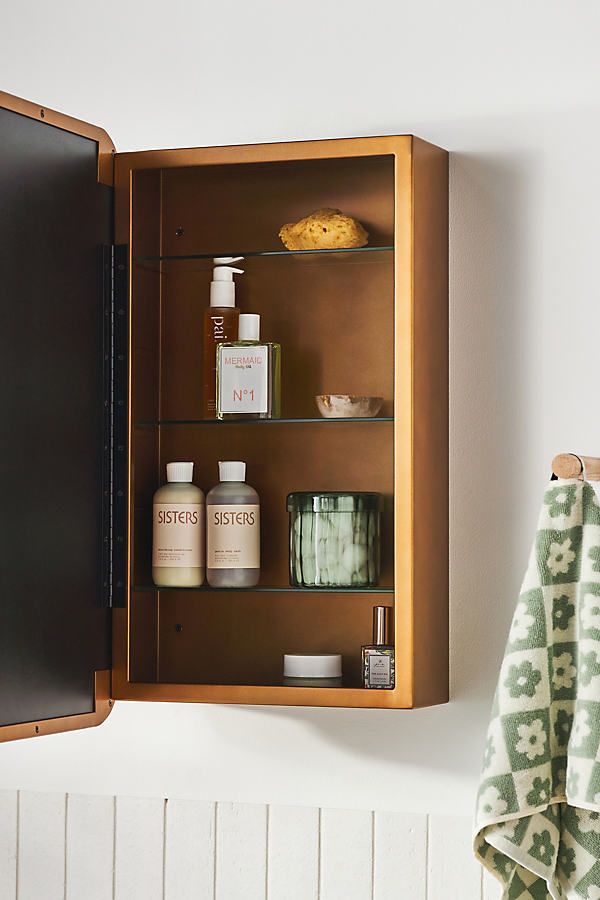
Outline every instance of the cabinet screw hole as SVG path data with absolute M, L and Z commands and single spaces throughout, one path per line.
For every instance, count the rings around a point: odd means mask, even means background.
M 179 237 L 184 235 L 184 228 L 182 227 L 178 227 L 175 231 L 175 235 Z
M 180 632 L 183 630 L 183 625 L 179 624 L 176 624 L 175 627 L 175 631 L 179 633 Z
M 38 734 L 39 734 L 40 731 L 39 726 L 36 725 L 35 728 L 35 733 Z
M 44 109 L 40 109 L 40 116 L 42 119 L 45 118 L 45 111 Z M 38 730 L 36 727 L 36 731 Z
M 111 700 L 109 700 L 108 703 L 109 708 L 112 708 L 113 705 L 113 701 Z

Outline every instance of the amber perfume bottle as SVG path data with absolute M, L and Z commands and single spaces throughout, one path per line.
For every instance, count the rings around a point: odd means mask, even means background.
M 217 413 L 216 394 L 216 351 L 219 343 L 238 340 L 239 309 L 235 305 L 235 284 L 233 278 L 233 274 L 243 274 L 243 270 L 232 266 L 231 263 L 241 261 L 244 257 L 222 257 L 212 259 L 215 265 L 210 290 L 210 306 L 205 310 L 204 321 L 203 374 L 203 418 L 215 418 Z
M 389 606 L 375 606 L 373 610 L 373 643 L 362 647 L 363 687 L 370 689 L 393 689 L 395 685 L 395 651 L 392 638 L 393 608 Z

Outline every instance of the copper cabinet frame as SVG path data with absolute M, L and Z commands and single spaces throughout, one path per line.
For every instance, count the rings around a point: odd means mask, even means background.
M 393 691 L 368 692 L 363 689 L 338 688 L 334 695 L 321 689 L 268 686 L 143 683 L 128 681 L 130 630 L 127 609 L 113 609 L 113 669 L 96 673 L 95 712 L 0 728 L 0 741 L 99 725 L 109 714 L 115 699 L 288 705 L 405 708 L 445 702 L 448 698 L 448 564 L 443 558 L 432 566 L 429 555 L 433 534 L 439 547 L 448 548 L 448 310 L 448 153 L 411 135 L 151 151 L 116 154 L 112 141 L 104 129 L 0 91 L 0 107 L 87 138 L 98 143 L 98 181 L 115 188 L 115 241 L 131 246 L 131 174 L 138 170 L 196 166 L 391 155 L 394 160 L 395 194 L 394 308 L 395 322 L 394 518 L 395 528 L 395 625 L 397 686 Z M 424 407 L 436 415 L 420 415 L 415 409 Z M 433 246 L 436 254 L 434 266 L 427 254 Z M 428 353 L 414 353 L 418 346 L 428 347 Z M 131 391 L 131 353 L 128 385 Z M 129 431 L 130 449 L 132 424 L 130 411 Z
M 106 131 L 100 127 L 91 124 L 5 92 L 0 90 L 0 107 L 39 121 L 52 126 L 95 141 L 98 145 L 98 182 L 109 186 L 113 186 L 113 160 L 115 152 L 115 146 Z
M 110 713 L 114 704 L 111 694 L 111 670 L 101 670 L 95 672 L 94 678 L 95 686 L 95 704 L 93 712 L 16 724 L 0 727 L 0 743 L 27 738 L 59 733 L 97 726 L 103 723 Z
M 394 159 L 395 195 L 395 374 L 394 467 L 396 688 L 392 691 L 368 691 L 358 688 L 338 688 L 333 696 L 326 689 L 255 685 L 145 683 L 129 681 L 130 610 L 113 610 L 113 694 L 116 699 L 277 705 L 406 708 L 442 703 L 448 701 L 448 561 L 441 558 L 435 566 L 430 563 L 431 538 L 435 533 L 437 546 L 448 549 L 448 153 L 411 135 L 281 143 L 118 153 L 115 157 L 115 241 L 130 247 L 130 293 L 132 232 L 131 200 L 134 171 L 217 165 L 292 161 L 391 155 Z M 131 406 L 128 444 L 132 447 Z M 133 387 L 130 344 L 130 393 Z M 435 265 L 427 254 L 435 248 Z M 130 460 L 129 500 L 132 511 Z M 414 353 L 419 344 L 429 352 Z M 415 415 L 416 407 L 427 412 Z

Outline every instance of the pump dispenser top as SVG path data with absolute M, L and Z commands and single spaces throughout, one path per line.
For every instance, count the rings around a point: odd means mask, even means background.
M 222 257 L 218 258 L 213 258 L 214 267 L 212 281 L 210 287 L 210 306 L 218 308 L 230 308 L 235 307 L 235 283 L 233 279 L 233 274 L 243 274 L 244 270 L 232 266 L 231 263 L 242 261 L 244 257 Z

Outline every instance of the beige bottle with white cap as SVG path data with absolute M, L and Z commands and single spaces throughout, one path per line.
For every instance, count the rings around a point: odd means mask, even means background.
M 207 581 L 214 588 L 246 588 L 255 586 L 258 582 L 260 573 L 260 502 L 257 492 L 245 483 L 246 463 L 239 461 L 221 461 L 219 465 L 220 483 L 209 492 L 206 499 L 207 509 Z
M 167 483 L 157 490 L 153 499 L 153 530 L 152 577 L 155 584 L 160 587 L 201 587 L 205 577 L 205 499 L 203 491 L 192 483 L 194 462 L 173 462 L 167 464 Z

